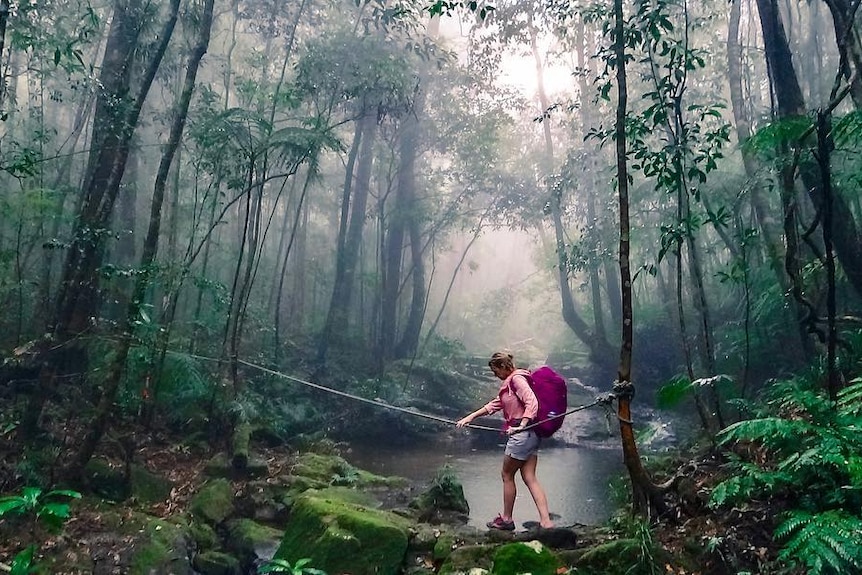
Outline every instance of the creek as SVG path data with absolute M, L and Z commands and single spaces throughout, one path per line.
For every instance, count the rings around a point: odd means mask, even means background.
M 578 524 L 593 525 L 602 523 L 614 512 L 615 505 L 610 496 L 610 483 L 624 476 L 625 472 L 615 415 L 608 419 L 606 410 L 594 406 L 568 416 L 552 440 L 546 440 L 540 451 L 537 475 L 547 494 L 550 510 L 559 526 Z M 405 447 L 394 447 L 379 441 L 371 445 L 353 441 L 345 456 L 352 464 L 377 474 L 402 476 L 420 485 L 429 483 L 441 467 L 448 464 L 462 484 L 470 509 L 469 524 L 482 529 L 501 510 L 502 496 L 500 470 L 505 440 L 501 433 L 479 430 L 443 429 L 435 439 Z M 660 413 L 644 408 L 639 415 L 648 427 L 651 449 L 675 442 L 671 426 Z M 519 476 L 516 476 L 518 488 L 514 517 L 519 526 L 526 521 L 538 521 L 538 515 L 529 493 Z M 590 403 L 595 396 L 588 387 L 570 393 L 569 407 Z M 499 426 L 499 419 L 490 418 L 474 422 L 484 425 Z

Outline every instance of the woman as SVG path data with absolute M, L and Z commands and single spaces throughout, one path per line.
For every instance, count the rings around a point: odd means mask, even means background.
M 536 476 L 537 458 L 540 439 L 533 430 L 524 430 L 536 416 L 538 408 L 538 400 L 524 375 L 529 375 L 529 371 L 515 368 L 512 355 L 505 352 L 493 353 L 489 366 L 494 374 L 501 382 L 497 396 L 482 407 L 458 421 L 457 426 L 462 427 L 470 423 L 477 417 L 488 415 L 502 410 L 505 421 L 504 429 L 508 436 L 501 473 L 503 485 L 503 512 L 486 524 L 490 528 L 510 531 L 516 528 L 512 517 L 517 491 L 515 480 L 515 473 L 520 470 L 521 476 L 531 494 L 539 513 L 541 527 L 550 528 L 554 526 L 550 518 L 546 495 Z

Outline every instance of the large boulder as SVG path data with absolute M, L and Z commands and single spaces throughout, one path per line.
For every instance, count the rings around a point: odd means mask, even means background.
M 280 547 L 274 557 L 278 559 L 284 559 L 293 564 L 304 557 L 310 559 L 309 565 L 329 573 L 350 573 L 354 575 L 395 575 L 399 573 L 407 551 L 410 521 L 391 513 L 335 498 L 327 498 L 314 493 L 307 493 L 295 501 Z

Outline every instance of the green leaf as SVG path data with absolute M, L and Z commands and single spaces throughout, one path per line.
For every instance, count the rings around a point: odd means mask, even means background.
M 26 502 L 23 498 L 16 496 L 11 496 L 0 499 L 0 517 L 12 511 L 18 511 L 25 507 L 26 507 Z
M 64 519 L 69 517 L 69 505 L 65 503 L 56 503 L 50 502 L 44 504 L 39 511 L 37 515 L 41 518 L 45 518 L 49 516 Z
M 18 553 L 14 558 L 10 567 L 10 575 L 30 575 L 33 563 L 33 559 L 36 549 L 36 545 L 30 545 L 24 550 Z
M 694 386 L 692 382 L 685 377 L 680 376 L 666 384 L 661 386 L 656 393 L 656 404 L 659 409 L 670 409 L 679 405 L 685 399 L 691 397 Z

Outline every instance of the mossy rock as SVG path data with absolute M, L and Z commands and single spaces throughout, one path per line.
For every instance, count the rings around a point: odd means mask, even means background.
M 504 545 L 495 552 L 491 571 L 492 575 L 518 575 L 526 573 L 533 575 L 555 575 L 561 564 L 560 560 L 550 551 L 538 541 L 518 542 Z
M 271 559 L 274 555 L 280 544 L 283 535 L 282 531 L 258 523 L 250 519 L 243 518 L 229 521 L 227 525 L 227 545 L 240 559 L 245 564 L 252 564 L 258 559 Z
M 108 500 L 118 502 L 123 501 L 131 495 L 131 484 L 123 468 L 112 465 L 103 459 L 93 458 L 86 464 L 84 472 L 84 479 L 86 487 L 91 493 Z
M 432 553 L 438 540 L 446 534 L 439 529 L 431 525 L 424 523 L 415 523 L 411 529 L 410 550 L 419 553 Z
M 203 551 L 211 550 L 217 548 L 220 544 L 220 538 L 213 528 L 208 524 L 204 522 L 192 521 L 189 527 L 189 533 L 198 550 Z
M 151 575 L 155 573 L 169 573 L 180 575 L 193 573 L 188 561 L 189 553 L 189 537 L 186 531 L 178 525 L 158 519 L 138 514 L 137 520 L 145 522 L 136 528 L 128 521 L 125 526 L 129 531 L 138 530 L 138 540 L 130 560 L 128 575 Z
M 395 575 L 399 573 L 408 547 L 408 533 L 410 522 L 392 513 L 345 502 L 337 499 L 327 499 L 306 493 L 295 502 L 282 542 L 275 556 L 293 563 L 302 558 L 311 558 L 310 566 L 331 573 L 350 573 L 354 575 Z
M 151 472 L 142 466 L 136 465 L 131 466 L 131 494 L 141 502 L 150 504 L 160 502 L 169 498 L 173 485 L 167 478 Z
M 437 540 L 433 548 L 432 554 L 434 561 L 442 561 L 448 558 L 456 547 L 456 539 L 454 535 L 443 532 Z
M 495 545 L 483 545 L 465 545 L 453 550 L 449 556 L 442 564 L 439 571 L 439 575 L 450 575 L 458 573 L 466 573 L 471 572 L 475 569 L 479 569 L 487 572 L 491 569 L 493 562 L 493 555 L 497 548 Z
M 376 486 L 403 486 L 407 484 L 406 479 L 399 477 L 390 477 L 380 476 L 355 467 L 340 456 L 332 454 L 324 455 L 316 453 L 304 453 L 299 456 L 291 469 L 291 474 L 331 485 L 350 486 L 361 488 Z
M 367 507 L 378 508 L 382 505 L 373 495 L 368 492 L 348 487 L 340 486 L 329 486 L 321 489 L 315 489 L 308 491 L 308 494 L 319 498 L 340 500 L 346 503 L 350 503 Z
M 234 494 L 230 483 L 225 479 L 220 478 L 207 482 L 192 499 L 190 506 L 190 510 L 193 516 L 201 519 L 214 526 L 218 525 L 231 516 L 234 510 Z
M 197 572 L 203 575 L 241 575 L 242 571 L 238 559 L 228 554 L 216 551 L 207 551 L 197 555 L 194 560 L 194 566 Z
M 428 489 L 410 503 L 410 507 L 417 510 L 421 521 L 436 523 L 467 523 L 469 516 L 470 508 L 463 491 L 463 487 L 451 467 L 447 465 L 438 470 Z

